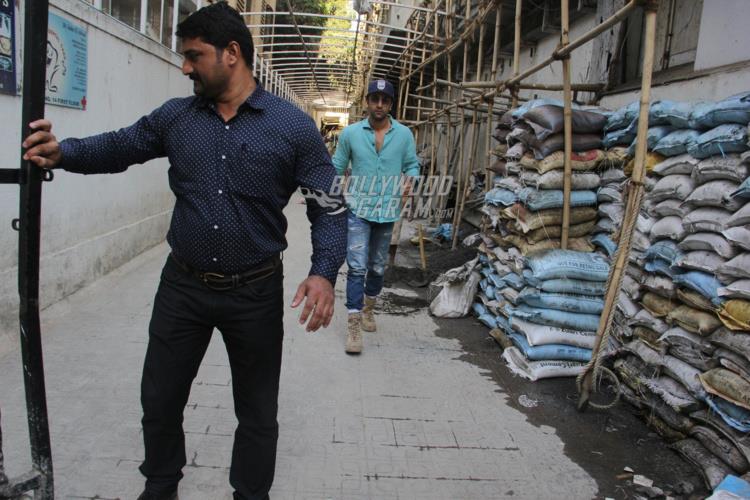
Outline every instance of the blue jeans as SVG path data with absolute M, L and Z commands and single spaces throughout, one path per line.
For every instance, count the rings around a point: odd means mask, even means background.
M 382 289 L 386 262 L 394 223 L 376 223 L 358 217 L 349 210 L 348 218 L 347 277 L 347 295 L 346 308 L 351 311 L 362 311 L 365 293 L 372 298 L 377 296 Z

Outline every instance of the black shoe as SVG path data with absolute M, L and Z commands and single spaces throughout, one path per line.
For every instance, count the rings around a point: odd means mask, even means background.
M 176 489 L 172 491 L 165 493 L 155 493 L 145 490 L 140 494 L 137 500 L 179 500 Z

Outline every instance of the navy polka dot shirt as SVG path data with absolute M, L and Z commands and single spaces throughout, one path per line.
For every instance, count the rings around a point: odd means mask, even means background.
M 287 247 L 285 235 L 288 224 L 282 210 L 298 187 L 329 193 L 335 180 L 335 171 L 321 136 L 312 119 L 289 102 L 267 92 L 258 84 L 256 90 L 239 108 L 236 116 L 226 123 L 211 102 L 198 96 L 172 99 L 131 126 L 119 130 L 81 139 L 67 139 L 61 142 L 63 160 L 60 167 L 68 171 L 88 174 L 122 172 L 131 165 L 166 156 L 171 164 L 168 172 L 170 186 L 177 198 L 167 239 L 174 252 L 195 269 L 223 273 L 235 273 L 247 270 L 281 252 Z M 313 249 L 311 274 L 326 277 L 333 285 L 346 254 L 347 230 L 346 213 L 336 209 L 331 200 L 344 201 L 339 195 L 319 204 L 313 199 L 307 199 L 307 215 L 312 225 L 312 243 Z

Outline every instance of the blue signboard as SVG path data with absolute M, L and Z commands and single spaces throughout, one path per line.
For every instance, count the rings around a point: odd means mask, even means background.
M 52 104 L 80 109 L 86 109 L 87 99 L 87 33 L 86 28 L 50 12 L 48 29 L 46 83 L 46 102 Z
M 0 0 L 0 93 L 16 95 L 16 90 L 15 40 L 15 8 L 13 0 Z

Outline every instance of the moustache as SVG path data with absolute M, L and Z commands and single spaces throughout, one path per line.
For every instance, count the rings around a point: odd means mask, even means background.
M 188 75 L 189 78 L 194 81 L 200 81 L 200 77 L 196 74 L 194 73 L 192 73 Z

